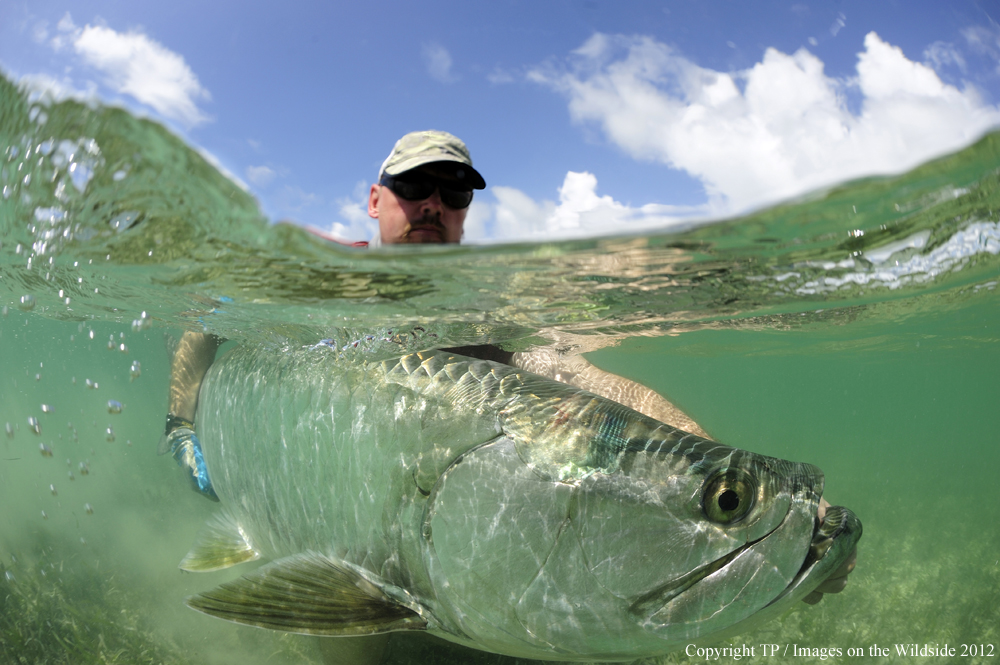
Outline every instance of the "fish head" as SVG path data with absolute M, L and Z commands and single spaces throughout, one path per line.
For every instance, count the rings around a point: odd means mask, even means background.
M 745 452 L 674 430 L 662 430 L 669 435 L 644 437 L 596 465 L 593 451 L 573 461 L 528 449 L 533 443 L 504 437 L 470 452 L 444 474 L 430 498 L 425 529 L 429 565 L 438 590 L 439 609 L 453 621 L 454 633 L 482 648 L 520 657 L 617 660 L 659 655 L 693 642 L 710 641 L 751 628 L 808 594 L 848 556 L 860 534 L 860 524 L 846 509 L 833 509 L 825 529 L 818 516 L 825 478 L 817 467 Z
M 833 551 L 829 533 L 821 531 L 818 513 L 824 486 L 824 475 L 816 466 L 773 458 L 703 440 L 692 440 L 686 444 L 644 445 L 625 452 L 613 473 L 594 473 L 582 482 L 579 509 L 580 541 L 590 572 L 604 589 L 629 603 L 626 612 L 644 631 L 672 645 L 733 634 L 735 625 L 749 626 L 751 618 L 785 595 L 802 597 L 823 580 L 819 576 L 836 557 L 820 567 L 817 562 Z

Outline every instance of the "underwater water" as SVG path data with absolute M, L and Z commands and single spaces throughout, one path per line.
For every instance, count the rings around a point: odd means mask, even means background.
M 161 126 L 118 109 L 31 98 L 0 76 L 0 424 L 0 663 L 321 663 L 321 640 L 237 626 L 188 610 L 183 599 L 247 572 L 244 567 L 195 575 L 176 568 L 215 505 L 191 492 L 171 459 L 155 455 L 166 409 L 168 357 L 164 337 L 206 329 L 238 343 L 310 344 L 331 338 L 347 359 L 379 359 L 413 350 L 490 342 L 514 351 L 550 343 L 584 352 L 595 365 L 648 385 L 677 403 L 720 442 L 769 455 L 818 465 L 826 474 L 826 498 L 853 509 L 865 526 L 848 589 L 718 645 L 757 647 L 744 662 L 774 662 L 759 645 L 776 644 L 783 659 L 807 662 L 840 650 L 832 660 L 992 663 L 1000 657 L 1000 300 L 1000 133 L 899 177 L 863 179 L 740 218 L 660 235 L 497 247 L 388 248 L 370 252 L 335 247 L 293 226 L 268 224 L 247 194 Z M 394 639 L 388 656 L 392 663 L 512 663 L 507 659 L 421 639 Z M 955 656 L 897 655 L 897 645 L 936 646 L 958 648 Z M 676 652 L 656 662 L 705 661 Z M 891 656 L 873 657 L 873 646 L 891 649 Z

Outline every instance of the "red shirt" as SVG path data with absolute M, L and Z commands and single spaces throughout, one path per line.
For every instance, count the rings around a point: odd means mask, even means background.
M 304 227 L 306 231 L 323 239 L 329 241 L 345 246 L 360 248 L 364 248 L 368 247 L 369 243 L 368 241 L 350 241 L 339 238 L 329 233 L 314 227 Z

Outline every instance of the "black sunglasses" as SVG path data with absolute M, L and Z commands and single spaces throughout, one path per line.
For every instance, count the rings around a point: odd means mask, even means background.
M 426 176 L 418 177 L 410 176 L 403 178 L 384 175 L 379 184 L 387 187 L 402 199 L 409 201 L 421 201 L 430 197 L 437 188 L 439 192 L 442 203 L 450 208 L 457 209 L 467 208 L 471 203 L 473 196 L 473 190 L 458 189 L 448 185 L 446 181 Z

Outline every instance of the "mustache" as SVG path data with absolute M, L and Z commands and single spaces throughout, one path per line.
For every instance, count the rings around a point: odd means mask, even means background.
M 424 228 L 428 227 L 437 229 L 443 232 L 444 231 L 444 227 L 441 221 L 441 217 L 440 212 L 426 214 L 418 220 L 410 222 L 410 228 Z

